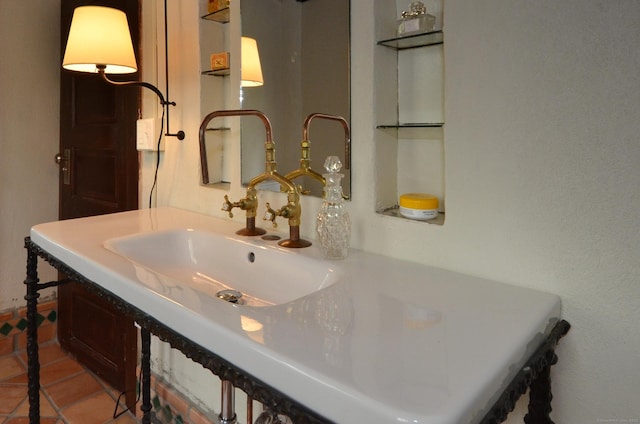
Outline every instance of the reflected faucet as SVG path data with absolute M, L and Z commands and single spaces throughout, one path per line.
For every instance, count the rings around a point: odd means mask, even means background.
M 302 176 L 308 176 L 320 182 L 324 187 L 326 184 L 325 178 L 320 174 L 311 168 L 310 163 L 310 152 L 309 127 L 311 123 L 315 118 L 332 120 L 340 122 L 344 128 L 345 136 L 344 144 L 345 152 L 345 169 L 350 169 L 350 155 L 351 151 L 350 142 L 350 131 L 348 122 L 344 118 L 340 116 L 321 113 L 311 113 L 305 120 L 303 128 L 303 138 L 301 142 L 301 152 L 300 167 L 284 176 L 291 181 Z M 302 194 L 307 194 L 308 192 L 303 192 L 301 185 L 298 190 Z
M 232 209 L 238 207 L 246 212 L 246 227 L 236 232 L 240 235 L 249 236 L 262 235 L 266 233 L 264 229 L 256 227 L 255 220 L 258 204 L 256 185 L 264 181 L 271 180 L 280 184 L 287 193 L 288 203 L 277 211 L 269 210 L 288 219 L 290 230 L 290 238 L 277 243 L 282 246 L 296 248 L 310 246 L 310 242 L 300 238 L 300 226 L 301 208 L 299 202 L 299 194 L 295 185 L 288 179 L 277 172 L 275 157 L 275 143 L 272 138 L 272 127 L 270 121 L 263 112 L 256 110 L 223 110 L 212 112 L 206 116 L 201 124 L 199 133 L 200 142 L 201 165 L 203 169 L 203 182 L 208 182 L 204 177 L 207 164 L 206 159 L 206 147 L 204 135 L 209 122 L 216 117 L 241 116 L 254 115 L 262 120 L 266 132 L 265 145 L 265 171 L 257 176 L 251 179 L 247 188 L 245 197 L 236 202 L 231 202 L 226 194 L 224 197 L 225 201 L 221 210 L 228 212 L 229 216 L 233 217 Z

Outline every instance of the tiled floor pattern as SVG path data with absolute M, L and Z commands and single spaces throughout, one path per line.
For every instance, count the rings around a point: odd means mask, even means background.
M 57 318 L 57 300 L 51 300 L 38 303 L 38 340 L 40 348 L 41 424 L 125 424 L 137 422 L 131 413 L 126 413 L 114 420 L 113 415 L 118 394 L 113 389 L 62 351 L 56 340 Z M 26 307 L 15 310 L 0 312 L 0 424 L 19 424 L 28 423 L 27 377 L 26 370 Z M 215 413 L 204 413 L 187 399 L 165 382 L 152 376 L 151 389 L 152 411 L 152 424 L 212 424 L 217 422 Z M 139 402 L 136 407 L 139 415 Z
M 128 412 L 116 419 L 112 419 L 118 394 L 106 384 L 80 365 L 63 351 L 55 341 L 40 345 L 40 406 L 41 424 L 130 424 L 138 421 Z M 27 424 L 29 407 L 27 395 L 27 361 L 25 351 L 0 356 L 0 424 Z

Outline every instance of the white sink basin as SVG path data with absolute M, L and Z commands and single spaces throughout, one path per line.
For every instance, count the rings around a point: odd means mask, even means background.
M 334 422 L 365 422 L 369 424 L 408 423 L 432 424 L 477 422 L 528 358 L 561 315 L 561 300 L 556 296 L 352 249 L 344 261 L 324 261 L 317 247 L 285 250 L 272 241 L 234 235 L 242 224 L 174 208 L 155 208 L 40 224 L 30 230 L 33 243 L 86 278 L 196 344 Z M 269 305 L 292 301 L 279 307 L 236 306 L 218 299 L 214 294 L 228 287 L 245 293 L 246 305 Z M 470 351 L 469 346 L 491 346 Z
M 243 294 L 237 304 L 251 306 L 270 306 L 289 302 L 334 284 L 337 280 L 337 273 L 326 262 L 303 256 L 281 248 L 253 243 L 245 238 L 233 238 L 206 231 L 189 229 L 173 230 L 140 234 L 112 239 L 105 242 L 104 247 L 126 258 L 135 264 L 161 276 L 167 277 L 207 295 L 218 297 L 218 292 L 231 290 Z

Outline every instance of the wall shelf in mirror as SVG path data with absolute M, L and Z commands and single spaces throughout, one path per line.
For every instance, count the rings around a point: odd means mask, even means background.
M 436 122 L 438 123 L 417 123 L 395 124 L 381 124 L 376 126 L 375 128 L 391 135 L 394 139 L 399 141 L 407 139 L 412 140 L 416 139 L 435 140 L 443 140 L 444 134 L 443 136 L 444 123 Z
M 228 127 L 210 127 L 205 129 L 205 131 L 209 132 L 210 131 L 227 131 L 231 129 Z
M 228 23 L 230 20 L 230 8 L 228 7 L 223 9 L 222 9 L 202 16 L 202 19 L 213 21 L 221 23 Z
M 228 0 L 215 1 L 216 5 L 227 5 L 214 11 L 209 8 L 214 2 L 200 1 L 199 16 L 200 92 L 200 104 L 201 120 L 212 111 L 228 109 L 231 70 L 230 59 L 231 46 L 230 35 L 233 31 L 235 20 L 231 23 L 232 11 Z M 232 142 L 230 124 L 222 120 L 217 120 L 201 131 L 200 152 L 204 152 L 208 168 L 200 170 L 202 178 L 200 181 L 203 186 L 227 191 L 231 190 L 231 182 L 233 178 L 231 174 L 230 154 Z
M 230 74 L 230 69 L 223 69 L 219 70 L 208 70 L 202 71 L 201 75 L 221 76 L 229 76 Z
M 433 128 L 442 128 L 445 124 L 441 122 L 436 123 L 420 123 L 386 124 L 377 125 L 377 129 L 410 129 Z
M 444 123 L 440 122 L 435 122 L 431 123 L 416 123 L 394 124 L 381 124 L 376 126 L 376 129 L 389 134 L 397 141 L 422 139 L 427 140 L 443 140 L 444 136 Z
M 378 44 L 400 50 L 435 45 L 443 44 L 443 31 L 433 31 L 430 32 L 415 34 L 378 41 Z

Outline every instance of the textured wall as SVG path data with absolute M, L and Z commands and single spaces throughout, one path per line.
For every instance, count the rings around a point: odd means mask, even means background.
M 26 258 L 23 239 L 29 234 L 30 227 L 38 223 L 57 219 L 58 203 L 58 166 L 52 161 L 58 148 L 59 136 L 59 78 L 61 66 L 59 34 L 60 0 L 0 0 L 0 144 L 0 311 L 23 305 Z M 54 274 L 42 266 L 41 279 L 52 278 Z M 42 295 L 51 295 L 51 289 Z
M 448 211 L 456 249 L 449 249 L 445 267 L 557 293 L 564 299 L 564 315 L 574 327 L 559 349 L 561 361 L 554 373 L 556 423 L 590 423 L 605 420 L 640 419 L 640 407 L 637 402 L 640 375 L 632 371 L 640 350 L 640 330 L 635 317 L 640 296 L 640 225 L 637 218 L 640 205 L 640 77 L 638 73 L 640 62 L 638 22 L 640 3 L 632 1 L 514 1 L 470 2 L 447 0 L 447 103 Z

